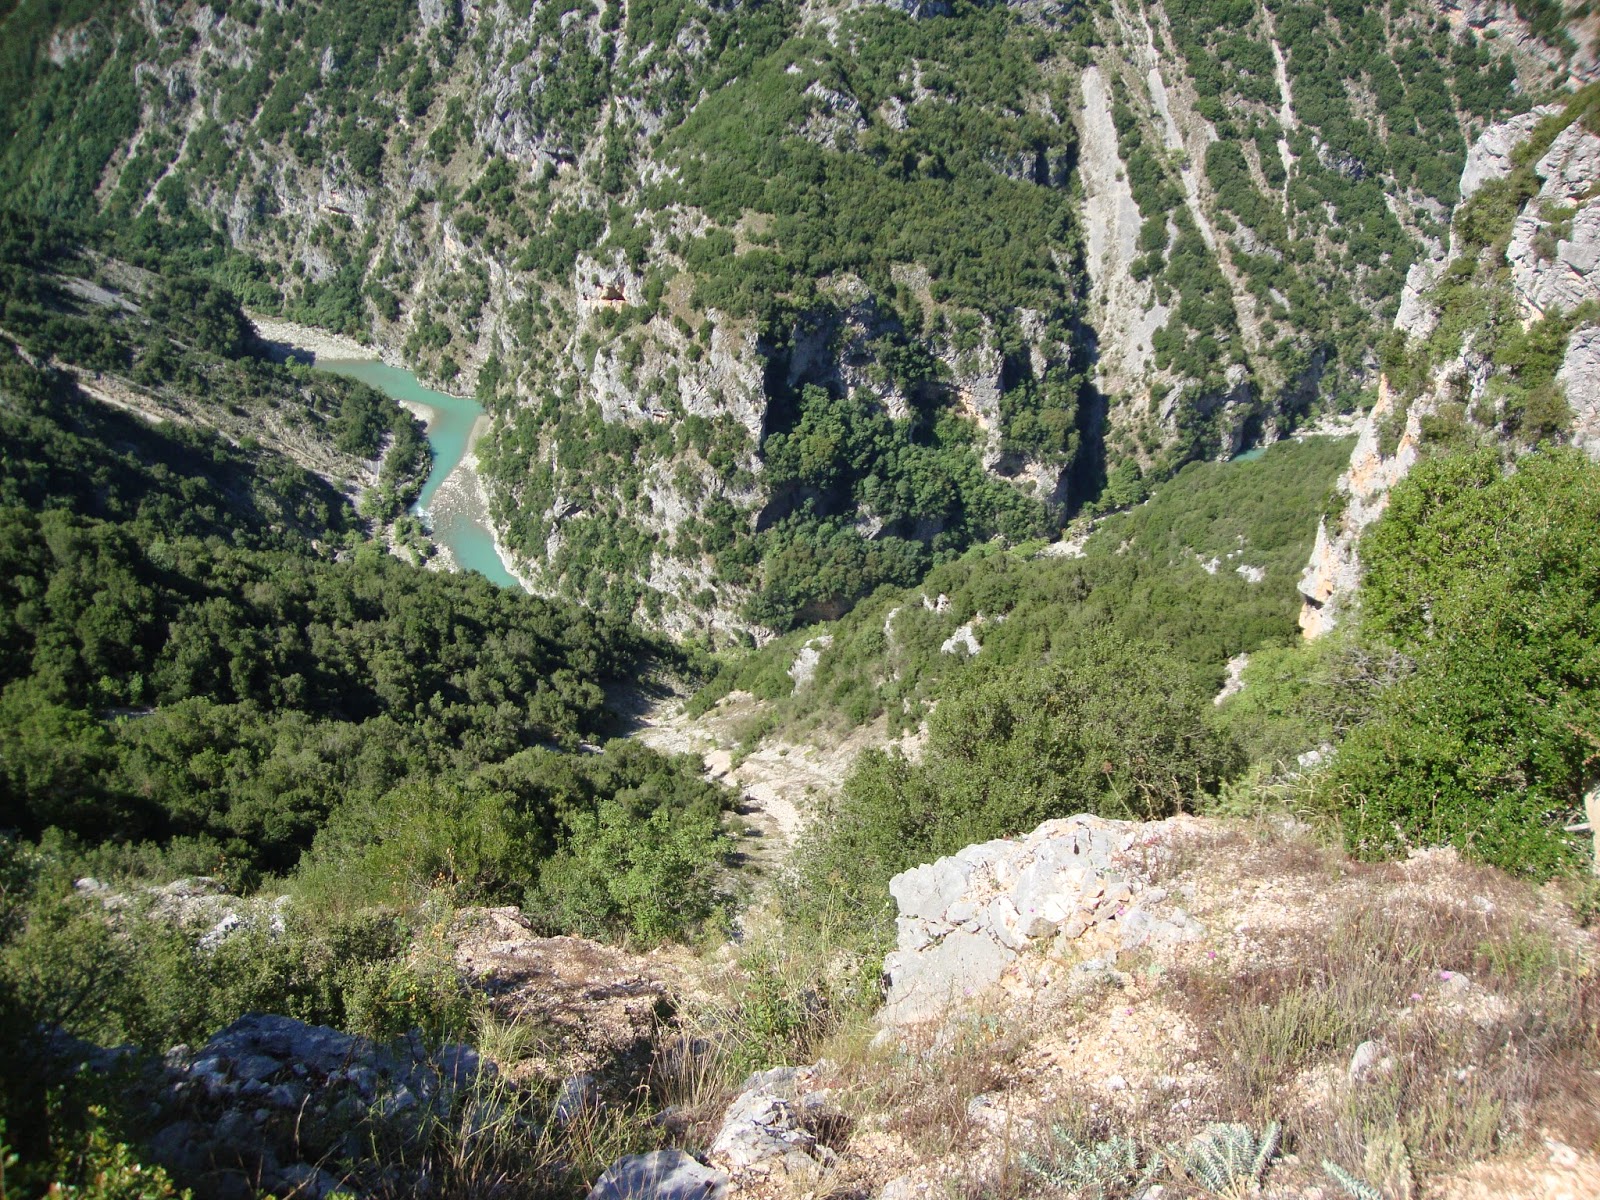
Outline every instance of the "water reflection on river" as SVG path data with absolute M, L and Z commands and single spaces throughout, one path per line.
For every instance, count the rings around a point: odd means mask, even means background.
M 475 401 L 434 391 L 421 385 L 411 371 L 374 361 L 343 361 L 318 358 L 316 367 L 365 382 L 399 401 L 425 409 L 426 433 L 434 454 L 434 463 L 414 510 L 426 520 L 436 541 L 450 551 L 459 569 L 477 571 L 502 587 L 520 586 L 496 553 L 475 472 L 461 462 L 472 446 L 474 426 L 485 413 Z

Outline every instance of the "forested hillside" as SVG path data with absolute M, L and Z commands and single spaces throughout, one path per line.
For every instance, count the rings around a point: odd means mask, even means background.
M 541 588 L 670 628 L 762 632 L 837 614 L 881 584 L 904 585 L 978 541 L 1045 536 L 1129 471 L 1154 478 L 1369 400 L 1378 337 L 1392 318 L 1409 266 L 1444 238 L 1467 143 L 1490 121 L 1519 110 L 1590 52 L 1545 4 L 1462 22 L 1449 10 L 1410 0 L 1333 10 L 1282 3 L 996 5 L 578 3 L 523 4 L 18 6 L 8 15 L 0 175 L 19 206 L 116 228 L 124 253 L 200 271 L 256 308 L 383 343 L 433 379 L 474 388 L 498 419 L 482 456 L 502 537 Z
M 427 973 L 398 962 L 428 896 L 443 887 L 462 902 L 514 902 L 542 910 L 549 930 L 658 939 L 697 931 L 723 903 L 726 795 L 686 763 L 618 742 L 603 686 L 689 672 L 681 652 L 614 618 L 402 560 L 394 531 L 426 544 L 406 509 L 430 460 L 418 423 L 393 401 L 360 384 L 267 359 L 231 293 L 178 262 L 139 267 L 105 254 L 91 231 L 5 215 L 0 239 L 0 801 L 0 1138 L 27 1151 L 22 1188 L 111 1169 L 93 1154 L 104 1109 L 82 1093 L 63 1103 L 51 1065 L 55 1036 L 167 1044 L 205 1036 L 246 1009 L 270 1009 L 387 1034 L 460 1013 Z M 231 966 L 195 957 L 182 932 L 137 908 L 114 932 L 73 882 L 93 876 L 93 887 L 144 889 L 190 875 L 245 896 L 272 879 L 301 896 L 287 937 L 281 922 L 235 947 Z M 134 1110 L 114 1097 L 109 1126 L 130 1137 Z M 17 1164 L 8 1149 L 0 1157 L 9 1195 Z
M 393 401 L 358 383 L 267 360 L 230 294 L 194 275 L 138 271 L 45 224 L 7 217 L 0 257 L 7 285 L 0 317 L 0 424 L 6 445 L 0 467 L 2 771 L 10 829 L 32 838 L 51 827 L 90 845 L 113 844 L 247 882 L 291 868 L 332 811 L 347 803 L 371 803 L 403 782 L 470 770 L 540 745 L 574 748 L 611 730 L 600 687 L 609 681 L 684 668 L 678 652 L 613 619 L 496 588 L 481 578 L 420 570 L 387 553 L 387 530 L 415 495 L 429 456 L 416 421 Z
M 819 723 L 824 729 L 885 718 L 889 734 L 917 729 L 941 697 L 958 694 L 987 677 L 1008 675 L 1066 650 L 1091 631 L 1109 626 L 1143 644 L 1176 686 L 1181 680 L 1215 692 L 1231 657 L 1297 640 L 1295 583 L 1309 551 L 1317 517 L 1329 502 L 1335 477 L 1349 455 L 1349 440 L 1318 438 L 1280 443 L 1252 462 L 1190 464 L 1139 507 L 1105 516 L 1081 534 L 1075 553 L 1059 556 L 1036 541 L 1008 550 L 984 546 L 932 571 L 914 590 L 882 589 L 841 621 L 794 632 L 750 655 L 733 658 L 694 699 L 692 709 L 705 709 L 735 689 L 775 702 L 771 726 L 788 731 Z M 816 661 L 798 680 L 793 663 L 808 649 Z

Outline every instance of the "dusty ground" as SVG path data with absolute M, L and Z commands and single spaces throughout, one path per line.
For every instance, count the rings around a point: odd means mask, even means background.
M 648 1070 L 661 1024 L 680 1003 L 703 1002 L 703 966 L 688 950 L 670 945 L 642 954 L 576 937 L 539 937 L 515 908 L 462 909 L 449 934 L 455 964 L 464 979 L 486 996 L 493 1014 L 527 1035 L 512 1053 L 497 1060 L 518 1080 L 541 1079 L 552 1084 L 579 1073 L 593 1074 L 604 1090 L 625 1098 Z
M 1128 1133 L 1154 1149 L 1187 1139 L 1213 1121 L 1282 1122 L 1284 1152 L 1267 1176 L 1263 1195 L 1328 1200 L 1346 1195 L 1321 1169 L 1325 1157 L 1375 1181 L 1384 1170 L 1371 1149 L 1390 1130 L 1412 1147 L 1383 1195 L 1464 1200 L 1512 1197 L 1547 1200 L 1600 1196 L 1600 1074 L 1591 1069 L 1600 1045 L 1596 936 L 1579 928 L 1558 896 L 1436 851 L 1399 864 L 1355 864 L 1297 831 L 1263 832 L 1198 820 L 1168 856 L 1148 868 L 1160 885 L 1183 889 L 1207 936 L 1170 952 L 1124 955 L 1096 979 L 1020 986 L 998 991 L 949 1019 L 868 1048 L 843 1045 L 822 1084 L 835 1090 L 849 1127 L 824 1186 L 769 1178 L 747 1184 L 741 1195 L 881 1195 L 898 1200 L 966 1195 L 1056 1195 L 1025 1167 L 1025 1154 L 1044 1150 L 1056 1125 L 1090 1141 Z M 1165 1197 L 1210 1194 L 1168 1176 Z M 1067 979 L 1072 949 L 1057 946 L 1055 981 Z

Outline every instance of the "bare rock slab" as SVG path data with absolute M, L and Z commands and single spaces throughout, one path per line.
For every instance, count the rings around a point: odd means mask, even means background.
M 711 1169 L 681 1150 L 660 1150 L 642 1154 L 629 1155 L 612 1164 L 601 1176 L 589 1193 L 587 1200 L 724 1200 L 728 1189 L 728 1177 L 725 1173 Z
M 889 888 L 899 908 L 897 949 L 884 962 L 891 986 L 880 1020 L 890 1027 L 933 1019 L 950 1007 L 967 1002 L 1044 953 L 1082 959 L 1098 955 L 1114 960 L 1117 954 L 1145 947 L 1168 947 L 1200 937 L 1200 925 L 1149 880 L 1151 867 L 1160 861 L 1173 830 L 1183 819 L 1139 824 L 1083 815 L 1047 822 L 1023 839 L 985 842 L 895 876 Z

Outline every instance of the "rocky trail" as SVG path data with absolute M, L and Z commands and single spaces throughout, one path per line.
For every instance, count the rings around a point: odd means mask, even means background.
M 780 865 L 817 807 L 839 791 L 861 751 L 893 744 L 912 757 L 920 750 L 921 738 L 890 739 L 881 719 L 834 738 L 812 742 L 757 736 L 752 748 L 750 739 L 770 706 L 747 692 L 732 692 L 704 715 L 692 716 L 687 712 L 688 697 L 630 689 L 614 694 L 609 701 L 623 721 L 627 735 L 662 753 L 696 755 L 703 761 L 705 778 L 739 790 L 740 853 L 744 862 L 763 874 Z

